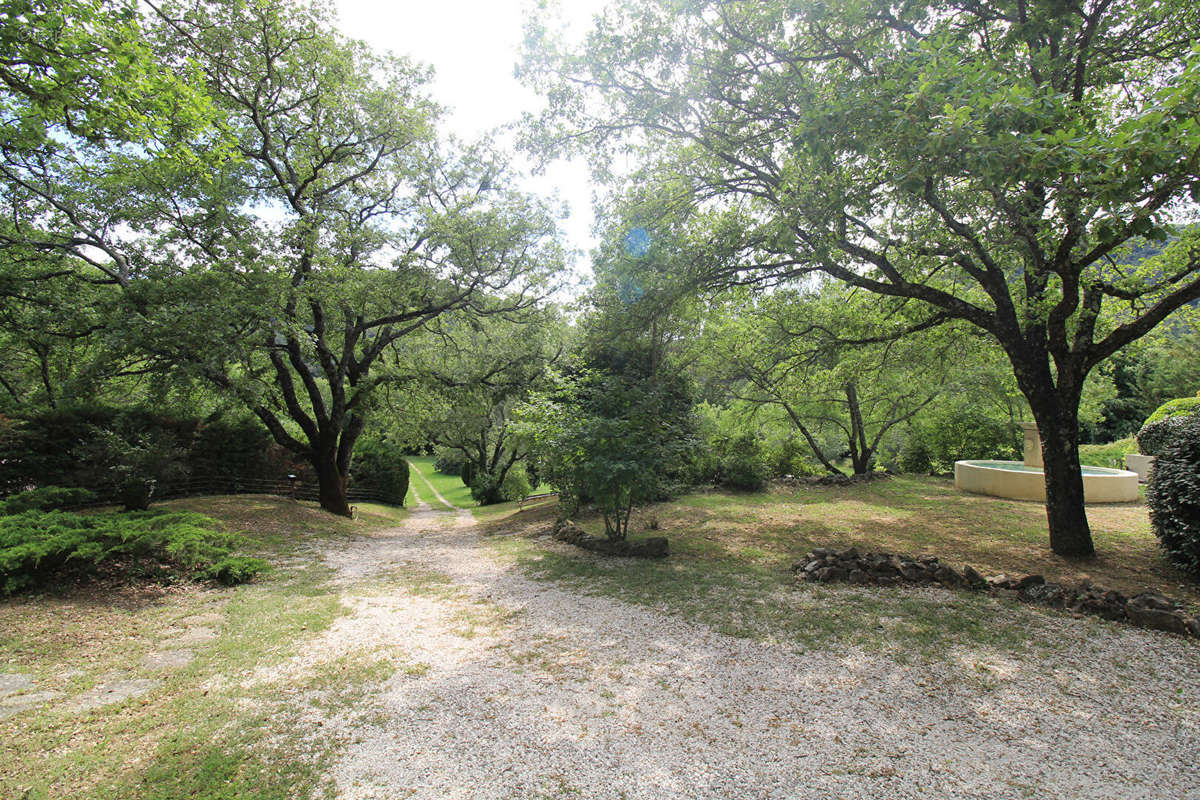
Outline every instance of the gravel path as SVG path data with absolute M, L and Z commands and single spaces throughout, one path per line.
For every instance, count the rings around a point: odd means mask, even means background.
M 404 526 L 328 553 L 353 613 L 342 618 L 291 667 L 297 670 L 359 650 L 391 653 L 421 669 L 403 670 L 370 691 L 369 716 L 338 718 L 313 710 L 327 734 L 345 733 L 351 741 L 331 772 L 340 798 L 371 798 L 1051 798 L 1200 800 L 1200 648 L 1179 638 L 1062 618 L 1068 655 L 1046 663 L 979 651 L 935 665 L 900 665 L 883 656 L 845 649 L 807 652 L 722 635 L 667 614 L 530 580 L 493 558 L 480 542 L 469 514 L 435 513 L 426 508 L 415 513 Z M 455 590 L 397 595 L 372 578 L 407 564 L 446 573 Z

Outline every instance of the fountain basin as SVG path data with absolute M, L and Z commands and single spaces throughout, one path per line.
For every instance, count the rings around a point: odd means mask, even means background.
M 1020 462 L 1010 461 L 964 460 L 955 463 L 955 485 L 959 490 L 1004 498 L 1045 502 L 1046 498 L 1043 469 L 1039 466 L 1029 466 Z M 1138 499 L 1138 474 L 1132 471 L 1086 466 L 1082 468 L 1085 502 L 1090 503 L 1130 502 Z

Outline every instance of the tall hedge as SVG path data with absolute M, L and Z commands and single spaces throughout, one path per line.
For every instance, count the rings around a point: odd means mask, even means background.
M 1146 495 L 1153 528 L 1169 558 L 1185 571 L 1200 577 L 1200 415 L 1192 415 L 1179 420 L 1173 431 L 1174 437 L 1158 451 Z
M 402 448 L 394 444 L 377 440 L 362 440 L 356 445 L 351 470 L 351 488 L 368 493 L 374 500 L 403 507 L 408 490 L 410 475 L 409 466 Z
M 150 440 L 180 450 L 184 469 L 179 474 L 189 476 L 187 485 L 214 492 L 235 491 L 251 482 L 286 481 L 287 474 L 305 469 L 293 456 L 277 446 L 261 425 L 253 421 L 174 417 L 143 409 L 118 409 L 100 406 L 81 406 L 47 411 L 9 419 L 0 428 L 0 495 L 17 493 L 30 486 L 76 486 L 97 490 L 105 500 L 111 494 L 109 468 L 101 459 L 89 459 L 80 455 L 98 450 L 99 440 L 116 434 L 135 446 Z M 155 494 L 160 496 L 185 487 L 181 479 L 174 485 L 159 485 Z

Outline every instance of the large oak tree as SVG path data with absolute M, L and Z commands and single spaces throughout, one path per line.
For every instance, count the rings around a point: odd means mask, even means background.
M 426 94 L 427 69 L 341 38 L 324 6 L 265 1 L 150 3 L 154 22 L 142 22 L 140 45 L 155 53 L 162 71 L 187 78 L 199 97 L 174 126 L 169 114 L 136 139 L 115 142 L 48 121 L 56 130 L 41 146 L 16 153 L 4 163 L 6 185 L 14 189 L 12 250 L 60 254 L 73 264 L 71 277 L 118 285 L 126 306 L 108 321 L 108 335 L 144 358 L 144 367 L 204 380 L 239 399 L 266 425 L 278 443 L 312 463 L 324 509 L 349 515 L 346 492 L 353 448 L 367 424 L 381 379 L 382 357 L 443 313 L 498 314 L 524 309 L 538 300 L 561 259 L 553 216 L 543 204 L 510 188 L 507 165 L 489 147 L 448 144 L 436 129 L 439 110 Z
M 1083 556 L 1093 553 L 1077 453 L 1078 409 L 1086 377 L 1097 365 L 1200 295 L 1200 231 L 1186 225 L 1200 189 L 1200 6 L 1180 0 L 912 0 L 901 3 L 661 0 L 616 5 L 577 51 L 565 52 L 534 28 L 525 75 L 549 97 L 542 142 L 572 142 L 591 151 L 604 175 L 619 151 L 656 166 L 635 179 L 668 177 L 681 214 L 695 215 L 695 281 L 712 284 L 793 278 L 818 271 L 870 292 L 923 301 L 933 317 L 962 320 L 987 332 L 1003 349 L 1042 433 L 1051 547 L 1060 555 Z M 1170 241 L 1158 256 L 1142 262 L 1126 256 L 1143 237 Z

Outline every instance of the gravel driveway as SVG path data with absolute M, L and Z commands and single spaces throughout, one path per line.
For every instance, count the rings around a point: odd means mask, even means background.
M 399 671 L 369 691 L 366 706 L 343 718 L 313 709 L 326 735 L 343 735 L 348 742 L 330 775 L 342 798 L 1026 798 L 1200 800 L 1200 648 L 1185 639 L 1062 618 L 1061 635 L 1072 645 L 1052 663 L 982 652 L 930 664 L 898 664 L 885 656 L 848 649 L 808 651 L 729 637 L 669 615 L 527 578 L 492 555 L 465 513 L 433 512 L 424 507 L 404 525 L 327 553 L 351 610 L 292 669 L 355 652 L 388 653 L 420 668 Z M 410 593 L 380 589 L 388 572 L 405 566 L 437 569 L 451 580 L 442 591 Z

